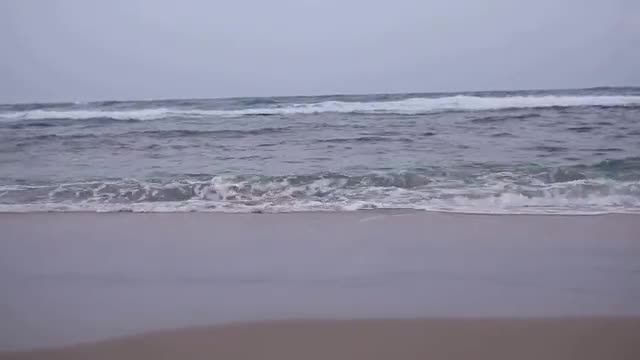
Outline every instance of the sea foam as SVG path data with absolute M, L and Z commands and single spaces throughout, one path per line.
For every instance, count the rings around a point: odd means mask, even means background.
M 603 107 L 640 105 L 640 96 L 567 96 L 563 95 L 490 97 L 458 95 L 443 97 L 417 97 L 400 100 L 360 102 L 356 101 L 327 101 L 311 103 L 295 103 L 265 107 L 234 109 L 230 110 L 220 109 L 207 110 L 201 109 L 170 108 L 166 107 L 123 110 L 85 110 L 81 109 L 51 110 L 42 109 L 0 113 L 0 119 L 5 120 L 80 119 L 107 118 L 121 120 L 153 120 L 177 117 L 232 117 L 258 115 L 285 115 L 331 113 L 384 114 L 422 114 L 451 111 L 467 111 L 535 108 L 601 106 Z

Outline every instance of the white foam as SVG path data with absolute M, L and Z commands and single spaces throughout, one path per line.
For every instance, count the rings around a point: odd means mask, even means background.
M 119 120 L 126 120 L 130 119 L 143 120 L 151 120 L 175 116 L 185 116 L 186 112 L 179 110 L 173 110 L 165 108 L 152 108 L 150 109 L 126 110 L 113 111 L 99 110 L 36 110 L 15 112 L 0 114 L 0 119 L 13 120 L 21 120 L 64 119 L 81 119 L 104 118 L 109 118 Z
M 412 98 L 394 101 L 374 102 L 348 102 L 332 101 L 310 104 L 300 104 L 282 108 L 274 108 L 239 110 L 235 113 L 242 114 L 260 113 L 273 114 L 302 114 L 327 112 L 350 113 L 386 113 L 415 114 L 456 110 L 490 110 L 512 108 L 572 107 L 579 106 L 620 106 L 640 104 L 640 96 L 532 96 L 490 97 L 465 96 L 460 95 L 451 97 L 431 98 Z
M 252 108 L 233 110 L 208 110 L 157 108 L 130 110 L 37 110 L 4 113 L 0 113 L 0 119 L 10 120 L 73 119 L 109 118 L 121 120 L 135 119 L 140 120 L 152 120 L 173 117 L 232 117 L 250 115 L 285 115 L 327 113 L 398 114 L 418 114 L 448 111 L 492 110 L 502 109 L 595 106 L 623 106 L 640 105 L 640 96 L 566 96 L 562 95 L 532 96 L 485 97 L 460 95 L 436 98 L 412 98 L 394 101 L 362 102 L 327 101 L 315 103 L 293 104 L 277 107 Z
M 639 182 L 618 183 L 604 191 L 585 194 L 574 194 L 574 190 L 583 185 L 585 181 L 581 180 L 562 184 L 564 191 L 558 191 L 558 184 L 548 185 L 538 196 L 527 196 L 517 192 L 493 192 L 497 187 L 490 186 L 469 192 L 458 189 L 438 190 L 431 192 L 427 189 L 393 189 L 381 187 L 374 187 L 352 191 L 335 191 L 331 200 L 310 196 L 296 197 L 291 195 L 295 191 L 304 191 L 302 186 L 293 190 L 283 184 L 277 183 L 265 184 L 261 190 L 262 194 L 241 195 L 235 187 L 243 187 L 240 183 L 232 184 L 219 179 L 211 182 L 211 188 L 203 188 L 197 196 L 183 201 L 142 201 L 130 203 L 113 203 L 101 201 L 96 198 L 83 201 L 71 201 L 18 204 L 0 204 L 0 212 L 55 212 L 78 211 L 101 212 L 220 212 L 235 213 L 266 212 L 270 213 L 316 211 L 353 211 L 367 209 L 407 209 L 469 213 L 500 214 L 591 214 L 614 213 L 640 213 L 640 199 L 634 189 L 640 186 Z M 311 193 L 334 186 L 319 180 L 306 188 L 306 192 Z M 604 179 L 603 184 L 611 181 Z
M 629 212 L 640 213 L 640 181 L 622 181 L 604 178 L 581 179 L 562 182 L 545 183 L 534 177 L 518 177 L 508 171 L 477 177 L 477 184 L 458 183 L 455 179 L 432 177 L 427 184 L 404 188 L 402 178 L 395 181 L 380 181 L 377 175 L 350 182 L 344 177 L 325 177 L 303 180 L 297 178 L 279 177 L 268 179 L 258 176 L 250 177 L 216 176 L 207 181 L 186 179 L 160 184 L 131 179 L 108 182 L 80 182 L 47 186 L 5 185 L 0 187 L 0 212 L 59 211 L 79 211 L 186 212 L 285 212 L 308 211 L 349 211 L 378 208 L 395 209 L 412 209 L 474 213 L 586 213 Z M 32 202 L 19 204 L 10 202 L 30 197 Z M 23 196 L 34 191 L 36 196 Z

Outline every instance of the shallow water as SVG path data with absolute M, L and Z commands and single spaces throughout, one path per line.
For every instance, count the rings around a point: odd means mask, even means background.
M 587 90 L 342 96 L 197 100 L 117 101 L 88 103 L 0 105 L 0 211 L 241 211 L 352 210 L 374 208 L 405 208 L 478 212 L 527 213 L 548 212 L 559 213 L 640 212 L 640 88 L 599 88 Z

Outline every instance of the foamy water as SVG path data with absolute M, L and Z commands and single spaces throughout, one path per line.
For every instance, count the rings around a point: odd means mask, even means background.
M 640 88 L 616 88 L 586 90 L 472 93 L 341 96 L 206 100 L 118 101 L 92 103 L 0 105 L 0 211 L 210 211 L 235 212 L 342 211 L 378 208 L 401 208 L 488 213 L 586 213 L 640 212 Z
M 97 109 L 61 109 L 57 110 L 39 109 L 0 113 L 0 119 L 9 120 L 23 119 L 28 120 L 51 119 L 81 119 L 104 118 L 123 120 L 153 120 L 177 117 L 185 118 L 218 116 L 223 117 L 235 117 L 255 115 L 292 115 L 334 113 L 373 114 L 421 114 L 451 111 L 489 110 L 564 107 L 601 106 L 640 106 L 640 96 L 571 96 L 567 95 L 519 96 L 484 97 L 478 96 L 456 95 L 431 98 L 418 97 L 392 101 L 324 101 L 308 103 L 286 103 L 268 107 L 254 107 L 228 110 L 188 109 L 165 107 L 119 110 Z

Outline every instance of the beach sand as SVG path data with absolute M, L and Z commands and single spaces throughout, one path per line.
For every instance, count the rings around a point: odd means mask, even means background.
M 638 358 L 640 303 L 640 217 L 633 215 L 574 216 L 474 215 L 401 211 L 362 211 L 346 213 L 238 214 L 192 213 L 154 214 L 37 213 L 29 214 L 0 214 L 0 282 L 4 290 L 0 302 L 0 350 L 7 359 L 9 351 L 67 347 L 65 351 L 23 353 L 28 358 L 123 358 L 204 358 L 338 358 L 388 358 L 462 358 L 627 359 Z M 279 322 L 293 319 L 318 319 L 305 321 Z M 177 352 L 194 351 L 184 357 Z
M 271 322 L 169 331 L 53 350 L 0 355 L 0 359 L 68 360 L 103 359 L 260 359 L 271 360 L 316 359 L 320 360 L 397 359 L 448 359 L 534 360 L 575 359 L 585 360 L 620 359 L 640 359 L 640 318 L 635 319 L 493 320 L 397 320 L 305 321 Z

